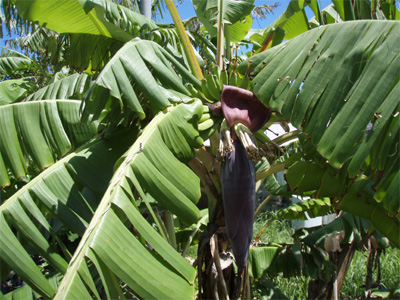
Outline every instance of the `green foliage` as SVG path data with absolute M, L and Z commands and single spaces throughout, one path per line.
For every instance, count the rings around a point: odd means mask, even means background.
M 254 294 L 261 299 L 303 299 L 307 298 L 308 292 L 308 283 L 312 278 L 308 275 L 297 275 L 286 276 L 291 273 L 282 273 L 254 279 L 255 284 L 253 290 Z M 271 215 L 265 214 L 261 214 L 255 221 L 255 235 L 261 229 L 263 224 L 267 223 L 271 220 L 275 220 L 267 227 L 260 239 L 260 242 L 267 243 L 272 256 L 262 259 L 263 263 L 271 261 L 276 254 L 284 252 L 282 250 L 286 247 L 286 251 L 290 251 L 290 246 L 293 241 L 298 238 L 299 232 L 295 233 L 291 225 L 290 221 L 280 220 L 276 220 Z M 358 299 L 365 291 L 365 285 L 367 273 L 367 264 L 368 252 L 361 248 L 360 251 L 356 251 L 340 292 L 340 298 Z M 389 247 L 384 250 L 379 257 L 380 269 L 379 287 L 373 286 L 372 291 L 387 297 L 390 290 L 399 287 L 400 274 L 398 269 L 400 253 L 398 248 Z M 327 232 L 327 228 L 321 227 L 310 234 L 309 238 L 304 238 L 304 240 L 309 240 L 309 244 L 316 242 L 315 236 L 323 237 L 320 232 Z M 327 226 L 332 228 L 330 232 L 336 232 L 336 230 L 356 228 L 356 226 L 348 224 L 341 227 L 341 229 L 334 224 Z M 377 261 L 374 261 L 372 284 L 378 281 L 378 270 Z M 295 261 L 290 267 L 294 269 Z M 252 249 L 264 246 L 261 244 Z M 275 269 L 276 265 L 269 268 Z
M 399 127 L 394 127 L 400 116 L 396 114 L 399 104 L 398 93 L 400 85 L 396 76 L 398 55 L 390 52 L 388 60 L 381 61 L 381 54 L 389 51 L 398 42 L 398 37 L 395 33 L 400 25 L 392 21 L 359 21 L 355 27 L 350 23 L 335 24 L 312 30 L 267 51 L 253 56 L 250 69 L 257 73 L 252 82 L 252 90 L 266 105 L 275 109 L 281 118 L 290 120 L 301 132 L 300 138 L 306 161 L 299 161 L 290 165 L 286 176 L 291 191 L 301 193 L 310 192 L 316 197 L 324 196 L 335 197 L 346 195 L 340 205 L 341 209 L 373 220 L 374 224 L 398 246 L 399 219 L 391 216 L 398 214 L 398 170 L 393 169 L 399 162 L 398 152 L 395 148 L 393 140 L 399 133 Z M 335 40 L 330 37 L 340 38 L 342 34 L 348 37 L 355 34 L 349 44 L 340 43 L 333 47 L 329 47 Z M 369 82 L 374 81 L 379 82 L 385 76 L 391 77 L 383 89 L 378 89 Z M 362 194 L 357 205 L 353 196 L 372 184 L 378 188 L 374 191 L 371 187 Z M 356 213 L 360 203 L 371 206 L 370 210 Z M 242 63 L 239 68 L 243 74 L 248 67 L 247 63 Z M 372 178 L 377 171 L 382 176 L 374 182 Z M 365 129 L 371 122 L 373 129 L 366 134 Z M 365 182 L 363 186 L 353 183 L 354 179 L 358 182 Z M 291 51 L 291 47 L 305 51 Z M 391 39 L 380 39 L 383 34 Z M 393 155 L 380 156 L 384 153 L 392 153 Z M 364 179 L 361 172 L 369 176 Z
M 365 283 L 367 271 L 367 266 L 368 252 L 356 252 L 351 265 L 346 276 L 345 281 L 341 290 L 340 297 L 349 297 L 349 299 L 355 299 L 365 292 Z M 390 290 L 396 288 L 398 289 L 400 285 L 400 274 L 398 268 L 400 261 L 400 253 L 399 249 L 389 247 L 381 255 L 379 260 L 380 262 L 380 275 L 379 282 L 380 286 L 378 287 L 374 285 L 371 291 L 386 290 L 386 296 L 388 296 Z M 376 283 L 378 279 L 378 266 L 374 263 L 372 283 Z M 390 299 L 397 299 L 399 295 L 397 292 L 397 297 L 389 298 Z
M 0 160 L 2 163 L 0 168 L 1 176 L 0 186 L 5 186 L 9 184 L 7 168 L 13 176 L 17 179 L 26 175 L 28 162 L 25 157 L 29 156 L 32 164 L 38 169 L 41 170 L 55 163 L 55 158 L 62 157 L 72 149 L 82 145 L 95 135 L 97 125 L 95 122 L 89 122 L 85 124 L 80 124 L 79 115 L 80 101 L 59 101 L 47 101 L 12 104 L 0 106 Z
M 195 1 L 194 5 L 207 31 L 188 32 L 198 51 L 208 59 L 202 70 L 212 82 L 205 88 L 188 66 L 195 58 L 185 54 L 189 43 L 182 40 L 173 26 L 162 28 L 127 8 L 127 1 L 85 0 L 2 0 L 1 4 L 8 31 L 13 25 L 32 34 L 15 42 L 37 55 L 32 58 L 10 50 L 3 50 L 0 59 L 0 187 L 12 185 L 1 191 L 0 222 L 0 256 L 28 285 L 13 292 L 6 297 L 30 299 L 36 297 L 60 299 L 71 298 L 193 298 L 195 294 L 195 270 L 176 250 L 193 254 L 190 244 L 200 242 L 199 234 L 210 229 L 196 204 L 203 190 L 209 197 L 210 212 L 220 193 L 219 180 L 215 165 L 216 146 L 212 144 L 208 153 L 195 150 L 203 146 L 203 138 L 213 139 L 222 119 L 202 110 L 208 99 L 206 92 L 213 92 L 213 100 L 218 101 L 222 84 L 240 85 L 251 90 L 267 106 L 276 110 L 276 117 L 291 122 L 298 130 L 299 142 L 278 159 L 265 160 L 259 171 L 287 169 L 283 186 L 272 177 L 265 181 L 269 191 L 290 196 L 294 194 L 309 195 L 311 199 L 278 211 L 270 220 L 257 219 L 254 233 L 259 242 L 250 251 L 249 272 L 254 278 L 258 296 L 266 298 L 305 298 L 307 280 L 328 277 L 335 269 L 326 256 L 326 241 L 338 232 L 345 232 L 340 247 L 359 243 L 366 235 L 377 229 L 395 245 L 399 245 L 398 192 L 399 88 L 398 65 L 400 56 L 397 51 L 399 24 L 385 19 L 399 19 L 399 14 L 393 3 L 388 1 L 356 2 L 337 0 L 321 11 L 317 0 L 293 1 L 271 26 L 255 34 L 249 33 L 253 1 Z M 222 55 L 214 53 L 221 48 L 207 35 L 215 36 L 225 22 L 226 42 L 250 43 L 258 53 L 250 58 L 250 52 L 233 61 L 228 47 L 220 69 L 214 65 Z M 331 223 L 320 228 L 295 233 L 287 220 L 321 216 L 339 210 L 346 212 Z M 387 250 L 394 261 L 385 267 L 393 281 L 383 281 L 383 288 L 392 288 L 399 283 L 392 266 L 398 264 L 398 253 Z M 168 224 L 158 217 L 165 211 L 176 219 Z M 316 18 L 307 22 L 304 9 L 308 4 Z M 342 22 L 371 18 L 379 21 Z M 34 257 L 44 257 L 38 265 Z M 217 15 L 218 6 L 224 12 Z M 379 240 L 378 230 L 373 235 Z
M 259 241 L 265 243 L 283 243 L 281 244 L 289 243 L 293 243 L 293 237 L 294 231 L 291 226 L 291 222 L 289 221 L 276 219 L 274 216 L 271 223 L 267 228 L 262 234 Z M 255 220 L 254 225 L 254 239 L 259 231 L 260 232 L 264 224 L 268 223 L 271 217 L 267 218 L 269 215 L 264 213 L 259 215 L 259 217 Z M 275 233 L 279 233 L 278 235 Z
M 7 48 L 1 47 L 0 64 L 0 75 L 2 79 L 5 76 L 9 76 L 13 78 L 13 75 L 18 72 L 24 70 L 30 66 L 33 62 L 30 58 L 20 53 Z

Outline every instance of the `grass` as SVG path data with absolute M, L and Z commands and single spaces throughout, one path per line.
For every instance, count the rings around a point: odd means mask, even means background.
M 350 266 L 340 293 L 340 298 L 345 299 L 360 299 L 358 298 L 365 293 L 365 282 L 367 271 L 367 266 L 368 252 L 356 252 Z M 381 278 L 380 282 L 381 286 L 380 289 L 389 289 L 397 287 L 398 289 L 400 286 L 400 250 L 396 248 L 387 248 L 380 258 L 381 270 Z M 376 268 L 373 272 L 373 284 L 377 281 L 378 271 Z
M 277 293 L 273 296 L 270 288 L 275 285 L 275 289 L 279 289 L 288 299 L 307 299 L 308 291 L 308 284 L 311 279 L 306 276 L 301 276 L 286 278 L 278 275 L 272 278 L 268 278 L 268 286 L 267 290 L 263 289 L 253 288 L 254 296 L 258 299 L 280 299 Z M 340 291 L 339 299 L 344 299 L 348 300 L 365 298 L 365 283 L 367 272 L 367 267 L 368 251 L 361 252 L 357 251 L 354 256 L 342 287 Z M 387 248 L 380 258 L 381 272 L 380 289 L 400 288 L 400 249 L 394 248 Z M 293 234 L 295 233 L 290 221 L 284 220 L 275 220 L 267 227 L 261 236 L 260 242 L 283 243 L 294 243 Z M 259 215 L 254 224 L 254 234 L 253 238 L 258 234 L 268 220 L 268 215 L 264 213 Z M 188 256 L 194 259 L 197 257 L 197 245 L 192 245 L 187 253 Z M 373 273 L 373 284 L 376 281 L 378 272 L 376 268 Z
M 292 243 L 293 241 L 292 234 L 294 234 L 294 230 L 291 226 L 291 223 L 288 221 L 284 221 L 276 220 L 271 223 L 263 233 L 260 238 L 260 242 L 288 243 Z M 258 234 L 268 220 L 265 214 L 260 214 L 254 223 L 253 238 Z
M 278 276 L 272 280 L 287 298 L 295 300 L 296 299 L 306 299 L 306 297 L 308 293 L 308 284 L 310 280 L 311 279 L 305 276 L 301 276 L 289 278 L 285 278 Z
M 368 252 L 357 252 L 354 256 L 339 295 L 339 299 L 360 299 L 365 293 L 365 283 L 367 272 L 367 266 Z M 400 288 L 400 249 L 394 248 L 387 248 L 380 258 L 381 270 L 381 289 Z M 270 278 L 288 299 L 306 299 L 307 295 L 308 283 L 311 278 L 304 276 L 285 278 L 277 276 L 273 278 Z M 285 243 L 292 243 L 294 231 L 289 221 L 281 220 L 277 220 L 272 222 L 262 234 L 260 240 L 262 242 Z M 254 236 L 256 236 L 263 226 L 268 220 L 266 214 L 259 215 L 254 225 Z M 378 272 L 376 268 L 373 273 L 373 282 L 376 281 Z
M 307 295 L 308 283 L 310 279 L 305 276 L 301 276 L 289 278 L 285 278 L 279 275 L 270 279 L 276 286 L 276 288 L 280 289 L 283 293 L 288 299 L 305 299 Z M 291 225 L 291 222 L 284 220 L 275 220 L 267 227 L 263 233 L 260 238 L 260 242 L 287 243 L 292 243 L 294 240 L 292 236 L 294 234 L 294 230 Z M 254 224 L 254 237 L 258 234 L 268 220 L 266 214 L 261 214 L 256 220 Z

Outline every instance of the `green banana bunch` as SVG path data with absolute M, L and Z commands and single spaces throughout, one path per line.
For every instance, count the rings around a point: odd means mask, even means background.
M 189 91 L 191 95 L 207 101 L 208 102 L 213 103 L 221 100 L 221 92 L 224 85 L 228 85 L 245 89 L 249 89 L 251 81 L 250 74 L 250 66 L 253 60 L 249 60 L 247 69 L 244 75 L 240 74 L 237 61 L 237 58 L 233 58 L 232 62 L 228 63 L 221 68 L 213 64 L 211 65 L 207 64 L 206 58 L 203 58 L 206 64 L 206 68 L 204 72 L 204 77 L 200 83 L 201 88 L 196 91 L 194 86 L 190 84 L 187 84 L 186 87 Z
M 198 130 L 200 134 L 200 136 L 204 139 L 202 140 L 206 140 L 209 138 L 217 131 L 220 124 L 223 118 L 221 117 L 215 116 L 211 113 L 209 108 L 207 105 L 203 105 L 203 114 L 200 120 L 199 119 Z
M 211 71 L 204 74 L 204 78 L 201 82 L 201 90 L 202 92 L 208 100 L 211 100 L 211 102 L 220 101 L 220 97 L 223 84 L 221 81 L 221 76 L 225 76 L 226 75 L 222 75 L 222 72 L 216 65 Z

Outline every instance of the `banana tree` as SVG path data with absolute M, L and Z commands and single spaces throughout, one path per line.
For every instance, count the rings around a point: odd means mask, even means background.
M 262 118 L 261 127 L 228 132 L 249 138 L 257 156 L 269 158 L 255 164 L 253 180 L 274 182 L 274 173 L 286 170 L 286 184 L 268 189 L 273 194 L 302 194 L 311 196 L 313 202 L 298 212 L 298 216 L 307 211 L 321 215 L 333 210 L 341 210 L 370 221 L 369 235 L 378 230 L 399 248 L 398 186 L 399 92 L 398 64 L 399 22 L 387 20 L 399 18 L 394 2 L 386 1 L 349 5 L 347 1 L 333 1 L 333 5 L 321 11 L 317 1 L 291 1 L 285 12 L 270 26 L 261 32 L 250 32 L 253 1 L 194 1 L 196 12 L 204 27 L 202 32 L 187 32 L 171 2 L 166 1 L 176 27 L 164 28 L 122 6 L 106 0 L 68 1 L 45 0 L 25 1 L 2 1 L 6 16 L 15 16 L 36 31 L 48 33 L 26 40 L 26 44 L 39 46 L 59 54 L 53 62 L 70 68 L 70 73 L 57 78 L 22 101 L 3 102 L 0 108 L 0 184 L 5 198 L 0 207 L 1 237 L 0 250 L 2 276 L 11 268 L 28 284 L 8 294 L 26 299 L 38 297 L 59 299 L 118 298 L 208 298 L 246 296 L 250 293 L 248 276 L 235 277 L 234 258 L 229 254 L 231 244 L 225 229 L 224 207 L 219 155 L 220 131 L 225 135 L 227 110 L 219 105 L 222 91 L 234 100 L 240 98 L 238 91 L 248 95 L 264 108 L 246 116 L 254 121 Z M 256 278 L 269 274 L 262 266 L 271 263 L 271 249 L 254 246 L 249 249 L 250 268 L 247 273 Z M 271 142 L 264 133 L 267 127 L 278 121 L 291 122 L 298 130 Z M 182 255 L 199 233 L 197 271 Z M 299 243 L 292 246 L 295 262 L 320 252 L 307 253 Z M 284 153 L 279 145 L 294 136 L 299 139 L 297 150 Z M 253 51 L 241 56 L 235 51 L 240 43 L 254 44 Z M 313 277 L 328 276 L 333 269 L 319 255 L 325 274 L 314 272 Z M 204 212 L 196 204 L 203 193 L 207 198 L 207 206 Z M 316 17 L 307 22 L 304 9 L 308 4 Z M 39 270 L 34 259 L 38 254 L 48 265 Z M 176 232 L 190 231 L 183 241 Z M 236 108 L 250 97 L 231 103 Z M 8 67 L 19 68 L 16 57 Z M 369 11 L 372 21 L 361 21 Z M 243 182 L 243 190 L 256 182 Z M 303 242 L 313 244 L 313 236 Z M 341 22 L 346 19 L 359 20 L 355 22 Z

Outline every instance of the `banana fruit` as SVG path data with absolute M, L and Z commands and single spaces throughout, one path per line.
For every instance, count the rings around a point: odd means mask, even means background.
M 223 118 L 221 117 L 216 116 L 211 113 L 209 106 L 205 105 L 203 105 L 203 114 L 199 121 L 198 126 L 198 130 L 199 132 L 201 137 L 205 140 L 211 137 L 218 129 L 221 122 Z

